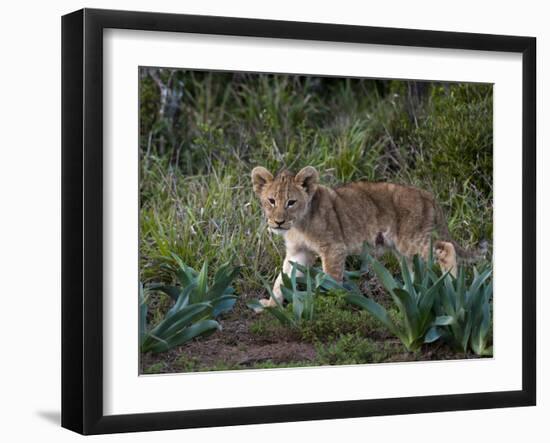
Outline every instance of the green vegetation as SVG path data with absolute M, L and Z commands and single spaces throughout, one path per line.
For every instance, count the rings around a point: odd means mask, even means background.
M 208 261 L 204 262 L 199 272 L 184 263 L 182 259 L 173 253 L 172 257 L 176 264 L 175 267 L 168 265 L 164 267 L 168 269 L 175 275 L 181 286 L 176 286 L 160 284 L 153 284 L 149 285 L 149 289 L 157 289 L 167 294 L 176 302 L 182 298 L 182 305 L 193 304 L 203 302 L 207 302 L 211 303 L 213 310 L 212 315 L 216 317 L 225 312 L 229 311 L 233 308 L 237 296 L 234 294 L 235 290 L 230 284 L 240 271 L 239 267 L 232 267 L 230 263 L 224 263 L 216 272 L 213 277 L 213 284 L 208 284 Z
M 248 303 L 248 306 L 258 312 L 265 310 L 276 318 L 282 325 L 297 327 L 304 321 L 310 321 L 314 319 L 315 313 L 315 304 L 321 292 L 338 289 L 345 290 L 345 287 L 337 282 L 329 276 L 316 268 L 305 267 L 291 261 L 292 268 L 290 276 L 283 273 L 281 289 L 284 299 L 289 305 L 287 309 L 283 307 L 282 302 L 275 297 L 269 283 L 264 280 L 264 285 L 270 297 L 276 302 L 276 306 L 272 307 L 264 307 L 260 302 L 255 300 Z M 300 271 L 304 275 L 298 276 Z
M 401 264 L 401 281 L 396 280 L 384 266 L 366 253 L 365 258 L 370 264 L 398 309 L 398 316 L 392 318 L 384 308 L 374 301 L 356 292 L 351 292 L 345 295 L 346 300 L 366 310 L 386 327 L 393 334 L 399 338 L 408 350 L 418 350 L 423 343 L 431 343 L 442 338 L 453 347 L 465 353 L 470 349 L 477 355 L 492 355 L 492 347 L 487 345 L 490 339 L 492 299 L 492 269 L 487 265 L 480 273 L 474 266 L 470 284 L 464 267 L 459 267 L 456 279 L 449 272 L 442 273 L 431 257 L 426 262 L 415 255 L 410 269 L 403 257 Z
M 184 343 L 198 336 L 208 334 L 220 329 L 220 324 L 213 319 L 223 313 L 230 311 L 235 303 L 236 297 L 230 283 L 239 272 L 239 268 L 231 268 L 230 264 L 225 264 L 214 274 L 214 281 L 212 285 L 208 285 L 208 261 L 204 262 L 200 273 L 184 264 L 178 256 L 172 255 L 178 266 L 174 272 L 182 287 L 166 285 L 151 285 L 147 288 L 147 292 L 157 289 L 164 292 L 174 299 L 174 304 L 167 312 L 164 318 L 148 331 L 147 322 L 148 306 L 144 288 L 140 285 L 140 344 L 142 352 L 162 352 Z
M 189 304 L 188 294 L 182 293 L 174 305 L 167 313 L 164 319 L 148 331 L 147 322 L 147 316 L 148 308 L 146 298 L 142 289 L 140 295 L 140 346 L 141 352 L 162 352 L 186 342 L 200 335 L 213 332 L 220 327 L 217 321 L 208 318 L 212 315 L 212 304 L 208 302 L 204 302 Z
M 357 285 L 348 283 L 345 288 L 318 269 L 299 267 L 304 274 L 299 283 L 297 275 L 298 265 L 293 263 L 290 277 L 283 273 L 282 292 L 288 304 L 285 308 L 277 299 L 275 307 L 265 308 L 257 301 L 249 302 L 248 307 L 268 311 L 283 326 L 292 328 L 304 340 L 321 340 L 328 337 L 339 338 L 361 330 L 363 325 L 370 323 L 346 310 L 340 302 L 344 300 L 363 309 L 400 340 L 408 351 L 418 351 L 424 343 L 431 343 L 442 338 L 454 348 L 466 353 L 469 347 L 476 355 L 492 355 L 492 348 L 487 345 L 490 338 L 492 285 L 490 267 L 486 266 L 480 274 L 474 266 L 471 284 L 467 284 L 464 268 L 460 266 L 456 279 L 448 272 L 443 273 L 431 256 L 425 261 L 418 256 L 414 257 L 410 265 L 402 257 L 400 278 L 395 278 L 388 269 L 369 254 L 366 244 L 361 260 L 368 264 L 391 297 L 395 309 L 388 310 L 372 299 L 362 294 Z M 268 335 L 269 329 L 256 324 L 251 327 L 252 332 Z M 315 322 L 318 310 L 321 315 L 321 321 Z M 274 296 L 266 282 L 267 293 Z M 341 325 L 348 325 L 349 329 L 342 329 Z M 328 291 L 322 296 L 321 289 Z
M 368 312 L 357 309 L 346 301 L 347 291 L 332 291 L 315 298 L 315 315 L 308 321 L 292 324 L 282 322 L 275 316 L 258 315 L 250 325 L 250 332 L 260 337 L 267 338 L 274 336 L 289 335 L 301 341 L 316 343 L 327 341 L 332 341 L 343 335 L 359 333 L 365 336 L 374 335 L 379 336 L 387 336 L 384 326 L 379 324 Z M 292 305 L 289 304 L 282 308 L 288 316 L 292 314 Z
M 399 315 L 396 323 L 382 306 L 369 298 L 355 292 L 347 295 L 346 300 L 366 310 L 388 328 L 393 334 L 399 338 L 408 350 L 418 350 L 425 341 L 430 342 L 439 338 L 438 331 L 431 326 L 443 326 L 449 324 L 453 318 L 443 315 L 435 317 L 433 309 L 434 302 L 447 274 L 437 275 L 436 266 L 431 257 L 426 263 L 416 255 L 413 260 L 413 268 L 412 273 L 404 257 L 401 261 L 401 273 L 402 283 L 394 278 L 387 268 L 367 254 L 366 256 L 374 271 L 393 300 L 398 309 Z M 429 330 L 431 335 L 425 337 Z
M 450 276 L 447 277 L 438 295 L 435 308 L 438 315 L 444 315 L 451 319 L 448 326 L 434 325 L 431 331 L 432 336 L 440 336 L 456 349 L 466 352 L 470 348 L 476 355 L 492 355 L 492 348 L 488 343 L 492 336 L 491 332 L 492 310 L 492 271 L 491 267 L 486 267 L 480 272 L 474 267 L 470 283 L 464 269 L 460 268 L 456 279 Z
M 283 168 L 297 170 L 309 164 L 320 170 L 322 183 L 330 186 L 354 180 L 365 179 L 410 184 L 432 191 L 446 212 L 451 233 L 466 248 L 485 238 L 492 242 L 492 85 L 454 84 L 237 73 L 212 73 L 180 70 L 143 68 L 140 72 L 140 278 L 146 288 L 155 288 L 147 293 L 148 323 L 157 326 L 176 303 L 172 287 L 185 287 L 175 272 L 181 267 L 176 256 L 191 269 L 208 274 L 208 281 L 215 279 L 215 272 L 228 263 L 241 266 L 231 285 L 239 296 L 232 309 L 215 317 L 224 330 L 197 342 L 205 345 L 216 343 L 219 361 L 208 360 L 194 339 L 165 353 L 145 356 L 141 369 L 157 367 L 164 372 L 186 370 L 176 359 L 193 362 L 188 370 L 205 370 L 214 367 L 241 368 L 319 364 L 318 356 L 341 341 L 365 339 L 377 351 L 349 357 L 348 361 L 396 360 L 434 357 L 455 358 L 441 343 L 422 344 L 419 351 L 408 353 L 369 312 L 347 305 L 341 292 L 324 288 L 314 289 L 316 275 L 312 269 L 313 316 L 297 325 L 291 333 L 269 314 L 255 315 L 245 304 L 269 295 L 262 281 L 273 282 L 281 269 L 284 252 L 283 239 L 269 234 L 250 184 L 250 170 L 259 164 L 275 172 Z M 384 307 L 398 327 L 402 314 L 373 271 L 355 280 L 362 293 Z M 261 354 L 275 340 L 312 347 L 307 360 L 300 354 L 275 358 Z M 472 320 L 475 346 L 485 354 L 492 339 L 486 329 L 486 315 L 483 321 Z M 238 345 L 263 355 L 252 362 L 243 357 L 231 357 Z M 380 259 L 392 275 L 399 273 L 399 265 L 391 256 Z M 434 331 L 447 338 L 450 324 Z M 359 270 L 357 259 L 351 258 L 347 269 Z M 295 307 L 292 303 L 282 309 L 293 317 Z M 454 315 L 436 304 L 440 316 Z M 297 277 L 297 291 L 308 291 L 301 281 Z M 299 316 L 303 319 L 310 314 L 305 307 Z M 412 349 L 421 346 L 413 340 Z
M 316 316 L 312 321 L 301 325 L 299 336 L 301 340 L 313 342 L 326 342 L 330 343 L 344 335 L 355 334 L 359 334 L 364 337 L 388 338 L 388 335 L 384 327 L 377 322 L 368 312 L 357 309 L 346 301 L 345 297 L 347 293 L 342 291 L 333 292 L 321 297 L 316 300 Z
M 299 290 L 297 286 L 297 270 L 294 265 L 290 277 L 283 273 L 283 284 L 280 288 L 285 300 L 290 304 L 291 309 L 287 310 L 283 307 L 282 302 L 275 297 L 269 285 L 269 283 L 265 282 L 266 289 L 271 298 L 276 302 L 276 306 L 264 308 L 258 301 L 252 301 L 247 305 L 251 308 L 260 311 L 264 309 L 271 314 L 284 325 L 297 326 L 304 320 L 312 320 L 314 313 L 314 298 L 318 291 L 318 286 L 314 287 L 309 270 L 306 273 L 306 286 L 305 290 Z

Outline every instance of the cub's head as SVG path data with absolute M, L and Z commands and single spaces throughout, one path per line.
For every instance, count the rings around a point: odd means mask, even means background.
M 295 175 L 287 171 L 283 171 L 275 177 L 264 167 L 257 167 L 253 169 L 251 175 L 254 191 L 259 198 L 269 227 L 272 232 L 279 234 L 283 234 L 304 217 L 309 209 L 309 204 L 317 186 L 319 175 L 315 168 L 308 166 Z

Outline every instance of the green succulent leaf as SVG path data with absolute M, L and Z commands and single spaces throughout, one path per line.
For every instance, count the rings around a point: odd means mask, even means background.
M 302 295 L 298 293 L 294 293 L 292 297 L 292 304 L 294 319 L 299 322 L 302 318 L 302 317 L 304 310 L 304 299 Z
M 380 305 L 374 301 L 364 296 L 358 294 L 350 293 L 345 296 L 347 301 L 362 308 L 366 310 L 389 329 L 393 334 L 397 336 L 401 339 L 405 339 L 405 337 L 393 322 L 389 316 L 386 310 Z
M 430 343 L 434 342 L 439 339 L 442 335 L 442 334 L 441 330 L 436 326 L 432 326 L 428 331 L 425 336 L 424 342 L 426 343 Z
M 295 294 L 292 289 L 285 286 L 281 286 L 281 291 L 286 302 L 291 303 L 292 303 L 294 298 L 294 294 Z
M 159 325 L 152 329 L 151 333 L 153 336 L 160 337 L 171 334 L 177 330 L 189 325 L 194 321 L 211 313 L 212 307 L 210 304 L 205 302 L 206 303 L 197 303 L 183 308 L 170 316 L 165 318 Z
M 399 287 L 399 286 L 393 277 L 387 269 L 383 265 L 373 258 L 371 256 L 370 260 L 371 266 L 373 270 L 382 284 L 388 291 L 393 292 L 393 289 Z
M 157 343 L 151 346 L 149 350 L 154 353 L 166 351 L 174 347 L 185 343 L 199 336 L 214 332 L 220 329 L 219 323 L 214 320 L 202 320 L 186 328 L 180 330 L 165 339 L 159 339 Z
M 153 284 L 149 286 L 150 291 L 151 290 L 158 290 L 165 293 L 166 294 L 175 301 L 177 300 L 182 291 L 181 287 L 166 285 Z
M 289 289 L 292 289 L 292 283 L 290 278 L 287 274 L 283 272 L 281 275 L 282 277 L 282 281 L 284 286 Z
M 409 337 L 411 341 L 418 336 L 419 332 L 420 313 L 416 304 L 416 300 L 406 291 L 400 288 L 394 288 L 394 293 L 399 299 L 403 307 L 403 315 L 405 323 L 405 328 Z
M 225 264 L 226 267 L 223 272 L 217 272 L 214 279 L 214 283 L 208 291 L 208 295 L 207 297 L 210 301 L 218 298 L 227 293 L 227 291 L 231 283 L 241 270 L 238 266 L 229 270 L 229 264 Z
M 442 315 L 437 317 L 436 317 L 434 321 L 434 325 L 439 326 L 445 326 L 450 325 L 454 323 L 454 318 L 451 316 Z
M 180 294 L 173 307 L 167 312 L 166 317 L 167 318 L 180 311 L 189 304 L 189 300 L 191 292 L 195 289 L 197 283 L 193 283 L 185 288 Z
M 221 314 L 231 311 L 236 302 L 237 296 L 229 294 L 228 295 L 224 295 L 217 298 L 211 301 L 213 307 L 212 316 L 216 318 Z
M 208 300 L 207 296 L 208 286 L 207 281 L 208 283 L 208 261 L 206 260 L 203 265 L 199 274 L 197 278 L 197 285 L 196 290 L 197 298 L 193 301 L 204 301 Z

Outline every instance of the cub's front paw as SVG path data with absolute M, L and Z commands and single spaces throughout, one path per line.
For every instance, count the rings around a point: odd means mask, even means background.
M 272 299 L 271 298 L 269 299 L 263 299 L 259 300 L 259 302 L 264 308 L 267 307 L 267 308 L 274 307 L 276 306 L 276 302 Z M 261 313 L 264 309 L 261 307 L 257 307 L 253 310 L 257 313 Z
M 268 299 L 261 299 L 260 302 L 264 307 L 275 307 L 277 304 L 274 299 L 270 298 Z

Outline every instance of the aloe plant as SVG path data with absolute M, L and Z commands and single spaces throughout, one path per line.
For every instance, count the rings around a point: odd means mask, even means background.
M 308 271 L 314 281 L 315 288 L 322 292 L 328 292 L 334 290 L 357 291 L 359 290 L 355 282 L 364 272 L 366 272 L 364 267 L 357 271 L 344 271 L 344 275 L 343 282 L 340 283 L 317 267 L 307 267 L 296 262 L 290 262 L 293 268 L 295 267 L 302 275 L 296 278 L 297 283 L 304 285 L 306 284 L 306 277 L 305 275 Z M 292 287 L 288 284 L 284 286 Z M 283 278 L 286 276 L 283 273 Z
M 200 302 L 189 305 L 189 290 L 184 290 L 179 296 L 175 304 L 167 313 L 164 319 L 148 331 L 147 318 L 148 307 L 147 298 L 145 295 L 146 290 L 140 283 L 139 298 L 140 296 L 139 321 L 140 347 L 141 352 L 161 352 L 166 351 L 173 347 L 180 345 L 198 336 L 214 332 L 220 328 L 219 322 L 211 319 L 213 308 L 211 302 Z
M 186 265 L 177 255 L 172 254 L 177 266 L 172 269 L 180 286 L 152 284 L 145 288 L 140 285 L 140 347 L 142 352 L 161 352 L 182 344 L 200 335 L 211 333 L 221 328 L 218 322 L 214 320 L 219 315 L 232 309 L 237 298 L 230 284 L 239 271 L 239 267 L 233 267 L 228 263 L 220 267 L 214 275 L 212 283 L 208 282 L 208 264 L 206 260 L 199 272 Z M 145 293 L 152 290 L 158 290 L 167 294 L 173 299 L 174 303 L 161 322 L 148 331 L 147 314 L 148 307 Z
M 161 285 L 151 285 L 150 288 L 162 291 L 168 295 L 176 302 L 184 291 L 187 295 L 189 304 L 193 304 L 203 302 L 208 302 L 212 304 L 213 309 L 212 316 L 217 317 L 221 314 L 230 311 L 233 307 L 237 297 L 234 290 L 231 286 L 232 281 L 240 271 L 239 267 L 234 267 L 227 263 L 221 266 L 215 273 L 212 284 L 208 283 L 208 261 L 205 261 L 200 271 L 197 271 L 184 263 L 177 255 L 171 254 L 177 266 L 172 269 L 180 285 L 181 286 Z
M 491 312 L 491 301 L 493 288 L 491 279 L 492 273 L 491 268 L 487 267 L 480 272 L 474 267 L 471 283 L 467 284 L 467 277 L 463 269 L 459 269 L 456 279 L 449 275 L 445 279 L 435 306 L 436 312 L 452 318 L 452 322 L 446 326 L 434 326 L 430 332 L 431 335 L 440 336 L 452 346 L 466 353 L 469 348 L 478 355 L 492 355 L 492 348 L 488 344 L 490 338 L 489 334 L 492 317 Z
M 275 297 L 269 284 L 263 279 L 263 284 L 269 295 L 277 304 L 272 307 L 265 307 L 259 301 L 255 300 L 248 303 L 248 307 L 255 310 L 265 310 L 275 317 L 280 323 L 286 326 L 297 327 L 303 321 L 311 321 L 314 317 L 315 297 L 322 292 L 333 290 L 346 290 L 345 286 L 332 278 L 319 269 L 304 266 L 291 261 L 291 271 L 290 276 L 284 273 L 282 275 L 282 280 L 281 291 L 285 300 L 289 303 L 292 309 L 285 309 L 280 301 Z
M 391 333 L 398 337 L 409 351 L 416 351 L 425 341 L 433 341 L 437 339 L 435 326 L 442 326 L 450 324 L 453 320 L 450 316 L 445 315 L 435 316 L 433 308 L 435 299 L 448 273 L 442 275 L 438 277 L 435 270 L 432 257 L 425 261 L 416 256 L 413 259 L 413 273 L 410 269 L 404 257 L 401 260 L 400 266 L 403 283 L 397 281 L 384 266 L 365 252 L 364 256 L 382 284 L 391 296 L 399 312 L 399 321 L 395 322 L 384 308 L 373 300 L 356 291 L 346 294 L 347 301 L 366 310 L 388 328 Z

